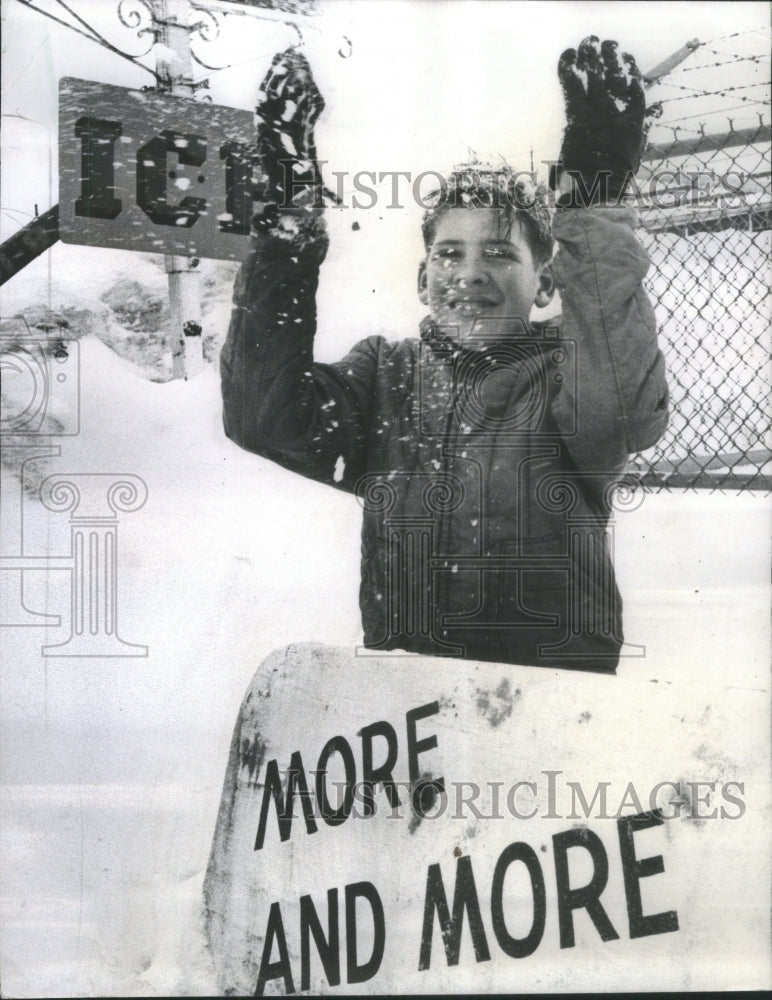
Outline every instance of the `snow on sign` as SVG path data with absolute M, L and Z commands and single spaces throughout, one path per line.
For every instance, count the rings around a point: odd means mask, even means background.
M 255 127 L 252 113 L 149 91 L 140 91 L 64 77 L 60 82 L 59 140 L 60 238 L 69 243 L 202 257 L 240 260 L 244 256 L 252 212 L 251 164 L 247 151 Z
M 732 955 L 765 955 L 768 884 L 766 746 L 750 746 L 746 733 L 762 731 L 766 695 L 760 690 L 626 679 L 565 671 L 421 658 L 357 656 L 346 650 L 302 644 L 272 654 L 259 668 L 245 696 L 235 729 L 205 885 L 207 933 L 221 988 L 227 995 L 343 991 L 450 994 L 474 990 L 480 994 L 542 992 L 730 988 L 735 971 Z

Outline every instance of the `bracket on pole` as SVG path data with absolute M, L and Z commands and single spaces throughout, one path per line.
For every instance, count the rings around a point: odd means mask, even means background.
M 671 72 L 701 46 L 701 42 L 695 38 L 685 43 L 685 45 L 647 72 L 643 74 L 644 87 L 647 89 L 655 84 L 665 76 Z

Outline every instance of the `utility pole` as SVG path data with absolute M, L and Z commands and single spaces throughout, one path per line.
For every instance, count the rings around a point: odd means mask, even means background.
M 198 271 L 199 259 L 167 253 L 165 257 L 165 266 L 168 278 L 171 324 L 171 341 L 173 378 L 190 378 L 202 370 L 204 364 L 201 313 L 200 275 Z M 156 66 L 159 91 L 192 99 L 194 92 L 192 77 L 189 18 L 190 0 L 152 0 L 153 24 L 156 34 Z

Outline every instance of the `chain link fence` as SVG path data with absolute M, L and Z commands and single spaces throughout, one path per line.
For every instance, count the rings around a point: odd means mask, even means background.
M 759 123 L 758 128 L 708 135 L 651 146 L 639 177 L 640 237 L 653 262 L 647 286 L 658 318 L 671 389 L 671 418 L 666 434 L 656 447 L 633 457 L 633 467 L 648 486 L 768 488 L 772 485 L 772 452 L 769 349 L 769 268 L 771 244 L 770 127 Z
M 743 39 L 738 33 L 717 45 L 703 47 L 702 64 L 686 64 L 681 72 L 668 77 L 664 118 L 655 128 L 637 179 L 636 197 L 640 224 L 639 237 L 652 261 L 646 285 L 657 315 L 671 393 L 671 414 L 668 429 L 658 445 L 631 458 L 631 468 L 649 488 L 717 488 L 769 490 L 772 486 L 772 405 L 770 394 L 770 255 L 772 248 L 772 188 L 770 171 L 769 74 L 767 58 L 741 47 Z M 731 101 L 743 125 L 726 113 Z

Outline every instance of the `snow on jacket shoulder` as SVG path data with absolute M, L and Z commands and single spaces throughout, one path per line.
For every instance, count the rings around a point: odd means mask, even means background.
M 622 641 L 621 607 L 608 546 L 609 489 L 622 471 L 629 453 L 654 443 L 667 425 L 667 391 L 652 310 L 641 284 L 648 262 L 632 231 L 632 214 L 623 208 L 559 212 L 553 229 L 560 248 L 553 265 L 563 300 L 563 323 L 535 327 L 504 343 L 481 339 L 460 350 L 437 337 L 430 322 L 423 325 L 422 337 L 390 342 L 375 336 L 361 341 L 337 364 L 314 364 L 315 296 L 324 242 L 299 248 L 280 240 L 257 239 L 236 281 L 232 324 L 221 358 L 225 430 L 238 444 L 311 478 L 360 494 L 363 505 L 361 609 L 367 646 L 529 664 L 614 670 Z

